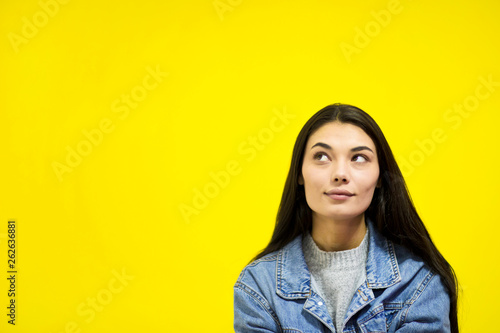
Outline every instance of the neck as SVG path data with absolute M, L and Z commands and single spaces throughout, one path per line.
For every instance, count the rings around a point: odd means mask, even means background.
M 342 251 L 355 248 L 361 244 L 366 232 L 366 226 L 364 216 L 364 214 L 355 218 L 346 220 L 333 220 L 318 216 L 313 213 L 312 230 L 311 234 L 313 239 L 319 248 L 324 251 Z

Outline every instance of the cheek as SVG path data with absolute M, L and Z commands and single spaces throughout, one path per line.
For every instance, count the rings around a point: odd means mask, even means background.
M 360 184 L 360 189 L 364 194 L 368 195 L 372 195 L 376 187 L 377 186 L 379 173 L 377 169 L 372 172 L 364 174 L 360 177 L 358 179 L 358 184 Z
M 324 182 L 322 173 L 317 170 L 313 171 L 304 167 L 303 172 L 304 188 L 305 192 L 306 200 L 309 206 L 310 207 L 314 207 L 316 203 L 320 200 L 321 195 L 324 189 Z
M 313 170 L 305 168 L 302 171 L 302 172 L 304 183 L 305 188 L 316 189 L 324 186 L 325 182 L 325 172 L 322 170 Z M 326 181 L 328 180 L 327 178 Z

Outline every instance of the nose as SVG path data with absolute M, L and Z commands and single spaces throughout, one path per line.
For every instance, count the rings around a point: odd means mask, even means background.
M 346 183 L 346 185 L 349 181 L 347 177 L 345 176 L 339 176 L 337 177 L 336 177 L 332 180 L 336 183 Z
M 349 183 L 350 178 L 346 166 L 340 164 L 335 167 L 332 173 L 332 181 L 335 183 L 342 183 L 346 184 Z

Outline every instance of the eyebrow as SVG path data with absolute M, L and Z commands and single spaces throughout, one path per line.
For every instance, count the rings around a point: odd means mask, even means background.
M 368 150 L 373 153 L 373 150 L 370 148 L 366 146 L 358 146 L 351 149 L 351 152 L 356 152 L 364 150 Z M 318 142 L 311 147 L 311 149 L 317 146 L 323 147 L 323 148 L 327 149 L 332 150 L 332 148 L 331 146 L 327 144 L 322 142 Z

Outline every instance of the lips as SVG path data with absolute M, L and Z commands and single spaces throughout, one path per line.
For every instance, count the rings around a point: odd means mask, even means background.
M 337 200 L 346 200 L 353 196 L 354 196 L 354 194 L 347 190 L 343 189 L 334 189 L 324 193 L 332 199 Z
M 338 195 L 353 196 L 354 194 L 344 189 L 334 189 L 325 193 L 325 194 L 330 195 Z

